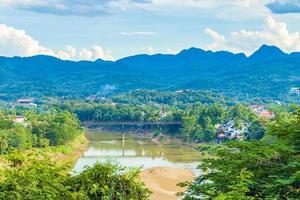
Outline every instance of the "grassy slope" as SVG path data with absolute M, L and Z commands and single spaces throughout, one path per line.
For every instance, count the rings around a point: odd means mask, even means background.
M 79 136 L 72 141 L 64 145 L 57 146 L 53 147 L 41 148 L 34 148 L 29 150 L 23 151 L 19 151 L 20 153 L 24 153 L 25 159 L 26 157 L 24 164 L 26 164 L 26 160 L 29 158 L 49 158 L 59 166 L 66 166 L 66 170 L 71 170 L 75 164 L 77 160 L 87 148 L 88 141 L 86 138 L 84 133 L 82 132 Z M 0 155 L 0 171 L 6 169 L 4 168 L 9 168 L 9 164 L 7 159 L 5 158 L 10 156 L 10 154 L 5 154 L 7 155 Z
M 81 135 L 80 135 L 72 141 L 68 143 L 65 145 L 54 147 L 49 149 L 49 155 L 54 162 L 58 164 L 56 165 L 63 166 L 67 166 L 71 169 L 75 164 L 77 160 L 83 153 L 87 148 L 88 141 L 83 132 Z

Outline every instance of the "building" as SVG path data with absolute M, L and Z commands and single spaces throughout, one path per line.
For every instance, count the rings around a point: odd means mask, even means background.
M 251 105 L 250 108 L 251 110 L 257 114 L 257 116 L 268 119 L 274 119 L 275 117 L 275 113 L 270 111 L 263 105 L 257 104 L 253 104 L 255 105 Z
M 112 107 L 115 107 L 119 104 L 114 102 L 113 102 L 110 104 Z
M 16 105 L 15 106 L 30 107 L 36 108 L 37 106 L 37 104 L 33 103 L 34 101 L 34 99 L 30 99 L 22 98 L 23 99 L 19 99 L 16 101 Z
M 26 121 L 26 118 L 23 116 L 19 115 L 18 117 L 17 115 L 13 121 L 15 124 L 21 124 L 25 126 L 29 125 L 28 124 Z
M 235 127 L 235 121 L 233 120 L 231 120 L 221 125 L 217 131 L 217 142 L 222 142 L 224 141 L 236 139 L 237 140 L 241 140 L 241 141 L 246 139 L 246 137 L 248 130 L 248 124 L 245 122 L 243 122 L 241 128 L 239 129 Z
M 292 87 L 290 90 L 290 93 L 293 94 L 300 95 L 300 88 L 296 87 Z
M 17 117 L 13 120 L 14 122 L 15 123 L 24 123 L 25 121 L 25 117 L 23 116 L 15 116 Z
M 274 119 L 275 118 L 275 114 L 272 112 L 267 110 L 263 110 L 265 111 L 260 112 L 259 116 L 265 118 L 270 119 Z
M 91 101 L 95 101 L 97 97 L 96 95 L 90 95 L 92 96 L 88 96 L 86 99 L 86 100 Z
M 160 119 L 166 118 L 169 114 L 169 112 L 161 111 L 159 113 Z
M 27 104 L 32 103 L 33 100 L 31 99 L 18 99 L 16 102 L 20 104 Z

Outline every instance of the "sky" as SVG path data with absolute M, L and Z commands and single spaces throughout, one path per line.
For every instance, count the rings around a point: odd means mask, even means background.
M 0 55 L 7 56 L 29 56 L 42 54 L 54 56 L 68 60 L 94 60 L 98 59 L 115 60 L 128 56 L 138 54 L 175 54 L 184 49 L 195 47 L 213 51 L 226 50 L 236 53 L 242 52 L 249 56 L 263 44 L 273 45 L 277 46 L 286 52 L 300 51 L 300 0 L 170 0 L 0 0 Z

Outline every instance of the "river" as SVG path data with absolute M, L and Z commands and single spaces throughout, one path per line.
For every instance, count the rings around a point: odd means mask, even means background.
M 128 167 L 140 167 L 143 169 L 147 169 L 155 167 L 164 167 L 185 168 L 193 171 L 196 176 L 200 173 L 197 167 L 201 159 L 202 155 L 201 153 L 191 148 L 173 142 L 161 143 L 154 142 L 149 139 L 139 137 L 126 139 L 124 144 L 122 140 L 122 133 L 114 132 L 93 131 L 89 130 L 87 134 L 90 141 L 87 151 L 79 158 L 74 168 L 75 173 L 80 173 L 84 168 L 84 166 L 91 166 L 98 161 L 103 162 L 109 160 Z

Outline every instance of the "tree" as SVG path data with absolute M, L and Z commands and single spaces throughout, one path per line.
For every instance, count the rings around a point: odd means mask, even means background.
M 267 129 L 267 134 L 261 141 L 237 142 L 232 142 L 226 143 L 224 148 L 215 150 L 216 158 L 205 159 L 201 164 L 200 167 L 205 173 L 198 177 L 196 181 L 190 185 L 190 192 L 186 199 L 193 199 L 194 196 L 204 195 L 205 199 L 231 199 L 249 199 L 253 198 L 258 199 L 297 199 L 300 195 L 300 158 L 299 154 L 300 146 L 300 108 L 293 113 L 287 113 L 278 117 L 276 121 L 270 123 Z M 248 186 L 243 188 L 244 192 L 240 192 L 240 187 L 237 187 L 244 169 L 252 175 L 246 178 Z M 240 193 L 243 196 L 235 196 Z
M 250 125 L 248 129 L 248 138 L 251 140 L 260 140 L 265 134 L 265 126 L 259 121 L 257 120 L 250 123 Z
M 32 145 L 31 137 L 31 133 L 22 125 L 18 125 L 20 124 L 16 125 L 15 124 L 14 128 L 7 131 L 8 132 L 9 146 L 13 148 L 19 149 L 23 149 L 30 148 Z
M 104 163 L 97 163 L 92 167 L 87 167 L 83 172 L 76 176 L 70 178 L 68 182 L 71 191 L 81 195 L 81 197 L 85 197 L 85 199 L 101 199 L 106 200 L 104 199 L 126 200 L 124 199 L 141 200 L 148 199 L 150 193 L 146 188 L 143 183 L 141 183 L 138 176 L 140 170 L 130 170 L 120 166 L 108 162 Z
M 240 172 L 240 174 L 236 179 L 236 183 L 233 183 L 228 192 L 219 194 L 215 199 L 216 200 L 253 200 L 256 198 L 248 196 L 246 194 L 250 192 L 249 185 L 252 184 L 252 180 L 251 179 L 253 176 L 253 174 L 244 169 Z
M 2 153 L 6 152 L 7 148 L 8 150 L 9 144 L 9 143 L 7 135 L 4 131 L 0 131 L 0 153 Z
M 24 158 L 22 153 L 16 152 L 9 157 L 11 162 L 15 162 L 15 160 L 22 160 L 20 165 L 12 165 L 12 168 L 5 170 L 0 179 L 0 199 L 11 200 L 15 199 L 30 200 L 95 200 L 93 199 L 106 200 L 110 199 L 119 200 L 123 200 L 127 199 L 132 200 L 143 200 L 148 199 L 150 193 L 140 181 L 138 176 L 139 170 L 132 170 L 110 163 L 97 163 L 92 167 L 87 167 L 81 174 L 70 176 L 66 173 L 66 167 L 58 167 L 47 158 L 42 158 L 30 157 Z
M 69 187 L 66 187 L 65 183 L 68 178 L 63 169 L 56 166 L 48 160 L 36 160 L 31 163 L 17 168 L 13 167 L 13 168 L 4 172 L 4 179 L 0 179 L 0 199 L 4 199 L 11 200 L 15 199 L 30 200 L 60 200 L 73 199 L 74 194 L 69 191 Z

